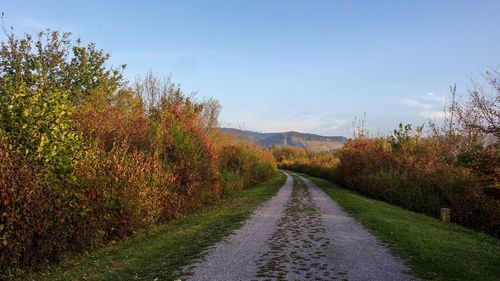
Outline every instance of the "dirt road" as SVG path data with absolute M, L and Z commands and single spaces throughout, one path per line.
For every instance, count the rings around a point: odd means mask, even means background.
M 216 280 L 220 281 L 253 280 L 410 280 L 416 280 L 406 273 L 408 269 L 400 260 L 391 255 L 385 247 L 381 245 L 375 237 L 368 232 L 355 220 L 341 209 L 336 202 L 310 181 L 295 175 L 288 174 L 288 179 L 277 195 L 258 209 L 243 227 L 213 247 L 201 262 L 194 267 L 190 280 Z

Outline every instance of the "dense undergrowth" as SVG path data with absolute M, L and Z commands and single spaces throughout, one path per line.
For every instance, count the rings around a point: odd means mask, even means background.
M 500 237 L 500 128 L 500 98 L 500 75 L 496 73 L 489 73 L 485 76 L 492 89 L 490 96 L 477 89 L 471 89 L 468 103 L 460 105 L 453 100 L 447 112 L 448 117 L 442 127 L 430 122 L 428 131 L 424 132 L 423 127 L 414 129 L 409 125 L 401 125 L 392 135 L 371 137 L 360 127 L 359 132 L 339 150 L 335 152 L 314 153 L 291 147 L 280 148 L 276 147 L 273 152 L 281 167 L 303 172 L 315 176 L 324 178 L 371 197 L 382 200 L 419 212 L 438 217 L 441 207 L 452 208 L 452 221 Z
M 138 230 L 177 218 L 189 210 L 217 200 L 226 193 L 235 192 L 270 178 L 277 169 L 273 155 L 250 142 L 237 139 L 218 132 L 216 128 L 220 104 L 212 99 L 197 101 L 194 96 L 184 94 L 178 85 L 171 83 L 169 79 L 160 79 L 151 73 L 133 83 L 126 81 L 121 74 L 121 68 L 108 67 L 109 55 L 91 45 L 82 45 L 78 40 L 72 41 L 70 35 L 47 31 L 40 33 L 35 40 L 29 35 L 19 38 L 12 35 L 1 45 L 0 56 L 0 276 L 5 277 L 24 268 L 37 269 L 50 262 L 58 260 L 69 252 L 103 245 L 129 236 Z

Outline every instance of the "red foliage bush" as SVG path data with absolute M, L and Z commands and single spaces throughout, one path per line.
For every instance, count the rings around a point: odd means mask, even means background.
M 336 156 L 330 153 L 332 160 L 318 154 L 310 153 L 304 158 L 304 153 L 295 153 L 296 159 L 280 157 L 286 149 L 279 148 L 274 151 L 277 158 L 282 160 L 279 166 L 303 172 L 339 183 L 348 188 L 377 199 L 382 200 L 419 212 L 438 217 L 441 207 L 452 208 L 452 221 L 476 229 L 500 236 L 500 200 L 494 196 L 489 184 L 495 174 L 492 158 L 491 148 L 478 147 L 476 156 L 470 156 L 470 145 L 467 157 L 460 153 L 455 161 L 445 141 L 438 136 L 406 135 L 407 132 L 391 138 L 385 137 L 371 138 L 359 137 L 349 140 Z M 485 157 L 485 152 L 490 157 Z M 463 162 L 472 164 L 464 165 Z
M 67 251 L 70 245 L 59 242 L 67 240 L 71 233 L 65 226 L 71 218 L 69 214 L 70 206 L 65 202 L 71 196 L 55 188 L 51 182 L 50 173 L 47 169 L 35 164 L 15 151 L 4 139 L 0 139 L 0 265 L 0 270 L 6 265 L 34 266 L 41 261 L 46 261 L 47 257 L 59 256 L 63 252 Z
M 83 246 L 91 245 L 98 246 L 109 240 L 124 238 L 138 229 L 149 227 L 156 223 L 172 218 L 179 211 L 176 202 L 176 195 L 171 189 L 173 178 L 171 173 L 162 169 L 159 158 L 151 154 L 138 151 L 127 152 L 127 144 L 121 144 L 113 147 L 109 152 L 97 147 L 88 150 L 85 155 L 85 159 L 78 168 L 76 175 L 79 180 L 79 185 L 81 190 L 78 213 L 81 221 L 78 225 L 79 230 L 75 234 L 74 240 L 79 242 Z
M 74 118 L 78 124 L 80 130 L 86 137 L 89 140 L 97 139 L 102 147 L 107 151 L 111 150 L 115 143 L 126 142 L 131 149 L 146 149 L 150 147 L 150 142 L 147 130 L 149 122 L 146 118 L 141 116 L 132 118 L 125 116 L 122 111 L 114 108 L 110 108 L 102 112 L 96 113 L 83 113 L 75 114 Z
M 453 210 L 452 220 L 463 225 L 491 233 L 496 236 L 500 236 L 500 201 L 483 194 L 481 181 L 477 174 L 469 168 L 448 161 L 442 156 L 446 150 L 442 141 L 432 137 L 420 138 L 414 138 L 412 144 L 404 144 L 402 148 L 395 149 L 388 140 L 383 138 L 369 139 L 364 138 L 351 140 L 343 148 L 339 156 L 341 163 L 337 171 L 338 176 L 337 180 L 345 186 L 375 198 L 399 205 L 412 210 L 425 213 L 434 216 L 438 216 L 440 208 L 447 207 Z

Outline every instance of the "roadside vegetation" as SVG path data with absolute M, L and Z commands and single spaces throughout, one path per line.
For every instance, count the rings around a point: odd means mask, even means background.
M 368 198 L 358 193 L 340 187 L 324 179 L 304 175 L 321 188 L 381 241 L 389 247 L 391 251 L 405 260 L 411 268 L 412 272 L 416 276 L 425 280 L 457 281 L 462 280 L 500 280 L 500 243 L 497 239 L 486 234 L 480 233 L 455 224 L 445 224 L 434 218 L 409 211 L 399 207 Z
M 452 88 L 452 92 L 444 123 L 440 125 L 433 122 L 416 128 L 410 125 L 402 125 L 390 136 L 372 136 L 363 128 L 363 124 L 359 125 L 353 137 L 339 150 L 334 152 L 314 153 L 288 147 L 280 148 L 275 146 L 273 153 L 281 167 L 324 178 L 373 198 L 385 201 L 418 212 L 437 217 L 442 207 L 451 208 L 451 218 L 453 222 L 500 237 L 500 72 L 489 72 L 484 75 L 484 81 L 472 85 L 465 99 L 457 99 L 456 88 Z
M 257 206 L 275 195 L 281 186 L 285 183 L 286 177 L 283 173 L 276 173 L 272 179 L 251 188 L 230 195 L 215 203 L 200 208 L 189 213 L 180 219 L 154 227 L 146 231 L 141 231 L 126 241 L 119 241 L 114 245 L 110 245 L 98 250 L 86 252 L 66 259 L 60 264 L 43 273 L 35 273 L 25 276 L 23 280 L 156 280 L 173 280 L 189 274 L 190 265 L 204 255 L 205 251 L 211 246 L 240 226 L 250 215 Z
M 34 36 L 26 35 L 18 38 L 12 33 L 0 48 L 0 280 L 27 270 L 42 270 L 47 266 L 62 259 L 69 253 L 100 247 L 129 237 L 135 233 L 181 217 L 191 210 L 216 202 L 227 196 L 271 178 L 276 173 L 276 164 L 272 155 L 255 144 L 222 134 L 216 130 L 220 104 L 212 99 L 199 100 L 192 94 L 186 94 L 168 78 L 160 78 L 151 72 L 133 81 L 126 81 L 121 74 L 124 67 L 109 67 L 109 56 L 93 44 L 85 45 L 65 33 L 46 31 Z

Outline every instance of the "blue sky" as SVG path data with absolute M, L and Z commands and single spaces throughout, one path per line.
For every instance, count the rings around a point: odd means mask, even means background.
M 214 97 L 223 104 L 221 125 L 261 131 L 287 131 L 292 130 L 330 135 L 348 135 L 355 116 L 360 117 L 366 111 L 366 126 L 373 132 L 388 133 L 401 122 L 421 124 L 429 118 L 440 119 L 450 85 L 456 82 L 462 93 L 472 78 L 489 69 L 500 67 L 500 1 L 242 1 L 10 1 L 0 0 L 0 10 L 4 12 L 6 25 L 14 27 L 16 33 L 33 32 L 46 28 L 72 32 L 86 42 L 93 42 L 112 55 L 111 62 L 116 65 L 127 64 L 125 76 L 131 79 L 150 70 L 160 74 L 172 74 L 173 80 L 179 83 L 186 92 L 197 91 L 199 97 Z

